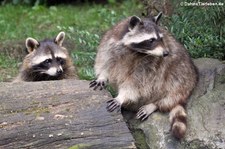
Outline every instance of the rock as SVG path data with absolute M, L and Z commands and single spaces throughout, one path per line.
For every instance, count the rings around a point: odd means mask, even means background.
M 105 91 L 105 92 L 94 91 L 89 88 L 89 81 L 69 80 L 61 80 L 59 81 L 31 82 L 13 83 L 0 83 L 0 148 L 4 148 L 8 149 L 13 148 L 39 148 L 43 149 L 54 148 L 68 148 L 72 149 L 85 148 L 95 149 L 122 148 L 136 148 L 134 144 L 134 140 L 124 121 L 122 116 L 117 113 L 112 114 L 106 111 L 106 101 L 112 97 Z
M 134 119 L 134 114 L 126 111 L 123 112 L 124 117 L 126 118 L 130 128 L 133 132 L 134 137 L 137 143 L 136 144 L 138 148 L 163 149 L 225 149 L 225 63 L 220 62 L 219 60 L 206 58 L 201 58 L 194 61 L 199 71 L 199 81 L 191 97 L 190 98 L 186 107 L 188 115 L 188 129 L 185 138 L 181 140 L 178 140 L 173 137 L 170 132 L 170 124 L 168 118 L 168 113 L 162 113 L 156 112 L 151 115 L 146 121 L 142 122 Z

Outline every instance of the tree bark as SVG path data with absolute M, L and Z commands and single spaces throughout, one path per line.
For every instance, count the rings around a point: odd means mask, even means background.
M 106 111 L 106 101 L 112 97 L 105 91 L 94 91 L 88 88 L 88 81 L 70 80 L 62 80 L 60 81 L 33 82 L 13 83 L 0 83 L 0 148 L 71 148 L 97 148 L 101 149 L 108 148 L 135 148 L 134 141 L 125 123 L 121 114 L 115 113 L 111 114 Z

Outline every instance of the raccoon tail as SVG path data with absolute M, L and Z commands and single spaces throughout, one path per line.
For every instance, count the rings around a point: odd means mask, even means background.
M 169 115 L 169 119 L 171 123 L 171 130 L 174 136 L 179 139 L 183 138 L 185 134 L 187 126 L 187 115 L 184 108 L 182 107 L 184 106 L 178 105 L 176 106 L 171 110 Z

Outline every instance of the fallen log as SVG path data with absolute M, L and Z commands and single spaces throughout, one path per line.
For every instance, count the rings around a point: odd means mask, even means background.
M 112 114 L 107 112 L 105 102 L 110 99 L 110 95 L 106 92 L 93 91 L 88 88 L 88 81 L 72 80 L 62 80 L 60 81 L 32 82 L 14 83 L 0 83 L 0 148 L 43 148 L 92 148 L 100 149 L 109 148 L 136 148 L 134 144 L 134 140 L 121 115 L 117 113 Z

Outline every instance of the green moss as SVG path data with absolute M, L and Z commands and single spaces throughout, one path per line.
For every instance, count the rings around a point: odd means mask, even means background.
M 67 149 L 85 149 L 90 147 L 92 145 L 82 144 L 79 144 L 72 146 Z
M 135 145 L 136 145 L 138 149 L 148 149 L 149 148 L 146 142 L 146 139 L 144 133 L 139 129 L 135 129 L 137 130 L 132 130 L 132 134 L 135 140 Z
M 218 81 L 216 82 L 219 82 L 221 84 L 225 84 L 225 75 L 222 75 L 218 77 Z
M 32 114 L 34 114 L 38 116 L 39 115 L 43 113 L 50 113 L 50 112 L 49 108 L 45 107 L 31 107 L 33 108 L 23 109 L 22 109 L 14 111 L 10 111 L 10 113 L 23 113 L 27 115 Z
M 213 147 L 209 145 L 205 145 L 204 142 L 205 141 L 197 140 L 193 140 L 193 141 L 185 143 L 185 145 L 184 149 L 213 149 Z

